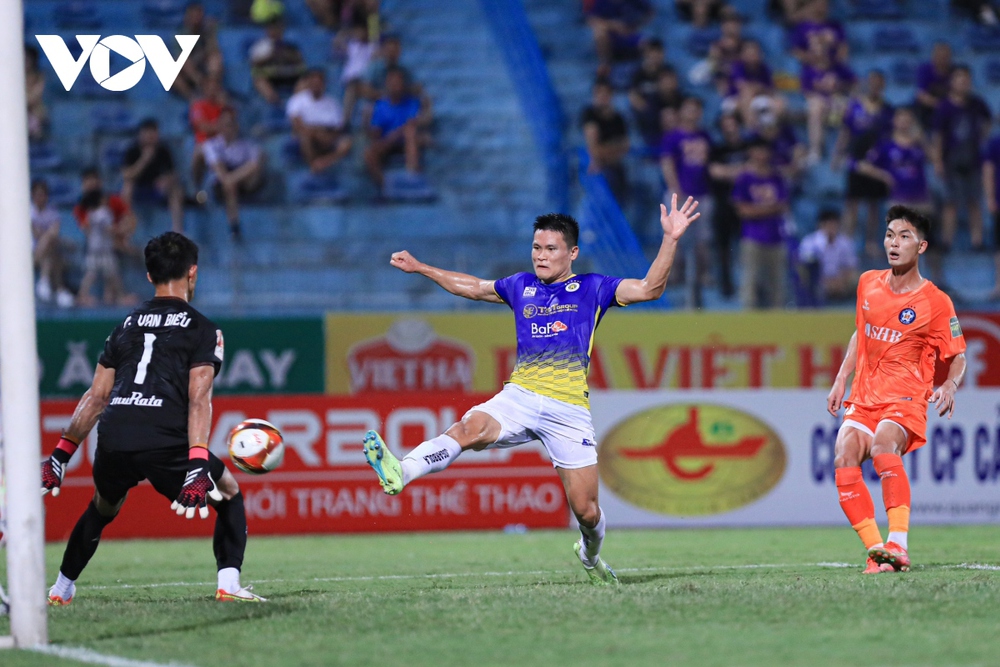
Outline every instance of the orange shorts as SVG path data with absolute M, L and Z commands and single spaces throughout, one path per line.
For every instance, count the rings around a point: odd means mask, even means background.
M 913 451 L 923 446 L 926 442 L 927 402 L 901 401 L 871 405 L 860 405 L 845 400 L 844 425 L 849 425 L 873 437 L 878 425 L 884 421 L 894 423 L 903 428 L 907 436 L 906 452 Z

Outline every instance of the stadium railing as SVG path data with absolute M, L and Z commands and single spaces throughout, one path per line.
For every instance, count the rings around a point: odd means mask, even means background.
M 535 34 L 529 22 L 521 0 L 480 0 L 484 13 L 501 49 L 538 148 L 543 154 L 547 172 L 548 197 L 555 210 L 566 213 L 569 209 L 569 169 L 562 138 L 563 112 Z

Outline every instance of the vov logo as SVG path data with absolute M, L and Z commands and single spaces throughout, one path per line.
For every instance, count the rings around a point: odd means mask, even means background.
M 75 35 L 82 51 L 78 59 L 74 59 L 62 37 L 58 35 L 35 35 L 37 40 L 66 91 L 70 90 L 89 58 L 91 75 L 100 86 L 112 92 L 123 92 L 135 86 L 143 76 L 148 61 L 165 90 L 169 90 L 189 57 L 200 35 L 174 35 L 181 48 L 180 56 L 175 61 L 159 35 L 135 35 L 134 39 L 121 35 L 110 35 L 103 38 L 99 35 Z M 111 51 L 133 63 L 112 76 L 110 72 Z

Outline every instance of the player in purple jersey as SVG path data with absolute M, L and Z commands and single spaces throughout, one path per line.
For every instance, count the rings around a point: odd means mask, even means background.
M 644 279 L 624 279 L 595 274 L 575 275 L 571 264 L 579 256 L 577 221 L 564 214 L 548 214 L 536 218 L 531 254 L 534 273 L 520 273 L 495 281 L 424 265 L 406 251 L 393 253 L 390 264 L 407 273 L 423 274 L 452 294 L 473 300 L 507 304 L 513 311 L 516 325 L 517 359 L 512 375 L 499 394 L 468 412 L 442 435 L 422 443 L 399 461 L 375 431 L 367 432 L 364 442 L 365 455 L 386 494 L 398 494 L 411 481 L 448 467 L 464 450 L 512 447 L 540 439 L 563 483 L 568 503 L 580 526 L 581 538 L 573 547 L 593 583 L 617 584 L 617 577 L 600 557 L 606 522 L 598 502 L 597 444 L 589 409 L 587 374 L 596 327 L 610 307 L 655 300 L 663 294 L 679 241 L 690 224 L 699 217 L 697 201 L 689 197 L 679 209 L 674 194 L 669 212 L 662 204 L 660 222 L 664 233 L 660 248 Z

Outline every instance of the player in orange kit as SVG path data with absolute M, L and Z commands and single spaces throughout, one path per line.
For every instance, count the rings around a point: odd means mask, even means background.
M 843 403 L 846 409 L 835 447 L 835 478 L 842 509 L 868 551 L 865 574 L 909 570 L 910 564 L 907 541 L 910 509 L 910 484 L 900 456 L 925 445 L 927 402 L 934 403 L 940 416 L 954 412 L 955 393 L 966 370 L 965 341 L 950 297 L 920 275 L 917 258 L 926 251 L 930 222 L 925 216 L 908 207 L 897 205 L 889 208 L 884 245 L 891 269 L 867 272 L 860 277 L 857 294 L 856 327 L 842 364 L 828 396 L 828 411 L 835 416 Z M 879 475 L 889 524 L 888 538 L 884 543 L 875 521 L 874 503 L 862 477 L 861 464 L 870 457 Z M 935 359 L 951 360 L 947 379 L 937 390 L 933 390 Z M 854 373 L 849 400 L 843 401 L 847 380 Z

